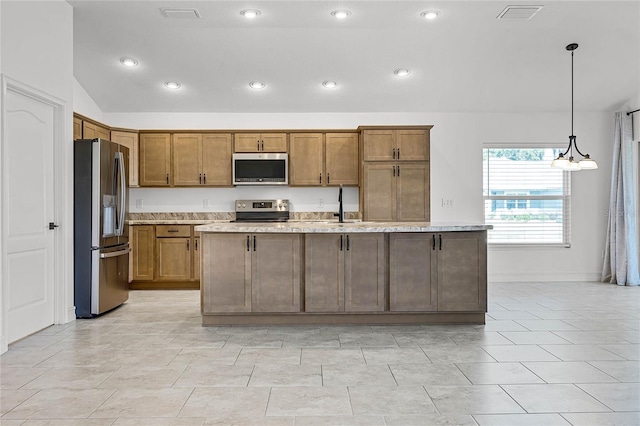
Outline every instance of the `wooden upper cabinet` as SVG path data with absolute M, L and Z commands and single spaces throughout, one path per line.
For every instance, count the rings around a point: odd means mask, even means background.
M 235 152 L 287 152 L 287 133 L 235 133 L 234 138 Z
M 358 185 L 359 178 L 358 165 L 358 133 L 293 133 L 290 135 L 289 150 L 290 174 L 289 179 L 290 186 L 319 186 Z
M 232 162 L 232 134 L 203 134 L 202 141 L 202 162 L 203 184 L 209 186 L 230 186 L 232 183 L 232 172 L 231 168 Z
M 144 133 L 140 135 L 139 186 L 170 186 L 171 178 L 171 135 L 168 133 Z
M 138 158 L 139 154 L 139 138 L 137 132 L 119 131 L 111 131 L 111 139 L 112 141 L 129 148 L 129 187 L 139 187 L 138 170 L 139 162 Z
M 325 169 L 327 177 L 327 185 L 358 185 L 359 181 L 358 156 L 358 133 L 327 133 L 325 136 Z
M 197 186 L 202 184 L 202 169 L 201 165 L 202 153 L 202 134 L 172 134 L 172 160 L 173 182 L 174 186 Z
M 73 119 L 73 136 L 74 140 L 81 139 L 82 139 L 82 120 L 79 118 L 74 116 Z
M 429 142 L 429 130 L 423 129 L 372 129 L 368 130 L 363 130 L 363 161 L 425 161 L 429 160 L 430 145 Z
M 396 191 L 397 189 L 395 172 L 396 168 L 395 163 L 378 163 L 372 162 L 364 164 L 363 177 L 363 204 L 364 220 L 371 221 L 394 221 L 396 217 Z
M 87 121 L 83 121 L 83 134 L 82 139 L 92 139 L 99 138 L 103 139 L 110 140 L 110 130 L 107 128 Z
M 417 162 L 415 163 L 397 163 L 396 168 L 396 221 L 430 221 L 430 199 L 429 166 L 427 162 Z
M 320 186 L 326 183 L 326 174 L 323 173 L 323 154 L 324 150 L 323 133 L 292 133 L 290 136 L 289 159 L 289 185 L 312 186 Z

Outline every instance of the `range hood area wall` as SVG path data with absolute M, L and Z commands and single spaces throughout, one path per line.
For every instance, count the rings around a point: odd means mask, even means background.
M 170 212 L 233 212 L 235 199 L 289 199 L 291 212 L 338 212 L 338 187 L 319 188 L 293 187 L 246 186 L 233 188 L 130 188 L 130 213 L 136 213 L 155 212 L 159 213 Z M 358 212 L 358 187 L 344 187 L 343 192 L 345 212 Z

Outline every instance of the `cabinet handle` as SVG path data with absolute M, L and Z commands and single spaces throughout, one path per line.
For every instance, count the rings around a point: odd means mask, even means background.
M 327 184 L 331 183 L 330 182 L 330 175 L 331 174 L 327 173 Z
M 340 251 L 343 251 L 343 237 L 344 236 L 340 235 Z
M 397 175 L 399 178 L 400 174 L 400 167 L 398 164 L 397 169 Z
M 396 150 L 397 149 L 393 148 L 393 159 L 396 159 Z
M 191 250 L 190 249 L 190 243 L 188 239 L 186 243 L 187 247 L 187 251 Z
M 169 182 L 169 175 L 167 172 L 166 177 L 166 183 L 168 186 Z
M 443 236 L 439 235 L 439 250 L 442 250 L 442 237 Z
M 349 251 L 350 249 L 350 244 L 349 235 L 347 235 L 346 238 L 346 250 Z
M 256 236 L 254 236 L 253 239 L 253 250 L 255 253 L 256 249 Z
M 435 235 L 436 234 L 432 235 L 432 250 L 436 250 L 436 237 Z
M 260 151 L 260 141 L 257 141 L 257 151 Z
M 398 148 L 397 151 L 397 159 L 400 159 L 400 148 Z
M 396 174 L 396 166 L 392 166 L 393 168 L 393 175 L 395 178 Z
M 195 251 L 198 251 L 198 239 L 195 239 L 194 241 Z
M 261 141 L 261 150 L 264 151 L 264 141 Z
M 199 174 L 199 183 L 202 184 L 202 174 Z
M 166 231 L 169 233 L 176 233 L 180 231 L 176 229 L 175 229 L 170 229 Z
M 248 253 L 250 250 L 250 237 L 251 236 L 247 235 L 246 245 Z
M 203 180 L 204 184 L 208 183 L 206 181 L 206 173 L 204 173 L 203 176 Z
M 322 173 L 320 173 L 319 176 L 319 183 L 322 183 Z

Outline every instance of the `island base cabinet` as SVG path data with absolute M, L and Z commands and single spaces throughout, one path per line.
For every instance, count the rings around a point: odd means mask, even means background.
M 437 279 L 438 311 L 445 311 L 486 312 L 487 304 L 487 271 L 486 232 L 450 232 L 437 234 Z
M 251 267 L 252 297 L 252 312 L 300 312 L 301 255 L 301 236 L 297 234 L 253 234 L 252 239 Z
M 201 283 L 202 313 L 234 312 L 251 312 L 251 253 L 247 243 L 249 236 L 244 234 L 201 234 Z
M 373 312 L 384 311 L 385 304 L 386 255 L 384 234 L 306 234 L 305 239 L 305 312 Z
M 390 271 L 389 286 L 390 311 L 402 312 L 437 311 L 437 254 L 435 248 L 435 235 L 426 233 L 398 233 L 389 235 L 389 267 Z
M 200 239 L 201 251 L 202 313 L 239 312 L 283 312 L 287 313 L 300 311 L 301 253 L 301 236 L 297 234 L 203 234 Z

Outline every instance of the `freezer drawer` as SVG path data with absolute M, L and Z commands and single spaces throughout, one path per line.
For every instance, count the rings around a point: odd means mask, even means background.
M 127 245 L 116 249 L 102 250 L 95 250 L 93 254 L 94 260 L 98 267 L 94 269 L 95 276 L 92 281 L 91 308 L 91 314 L 97 315 L 110 310 L 124 303 L 128 298 L 129 287 L 128 278 L 130 247 Z

